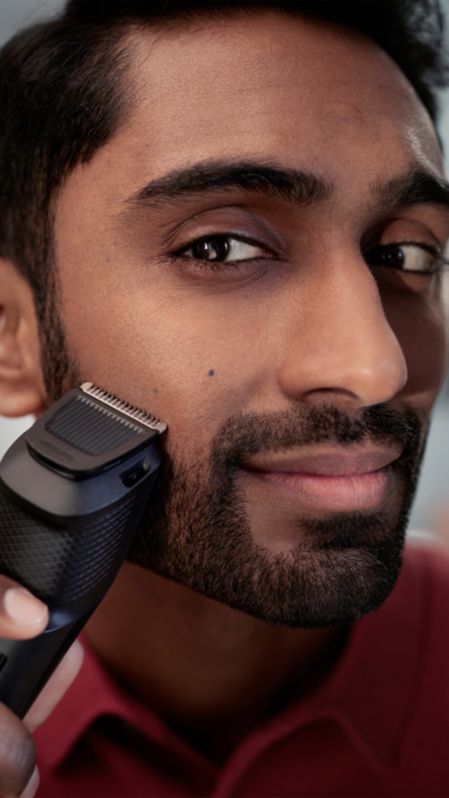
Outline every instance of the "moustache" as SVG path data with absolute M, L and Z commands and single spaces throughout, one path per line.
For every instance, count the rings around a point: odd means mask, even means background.
M 355 418 L 334 405 L 326 404 L 318 407 L 297 407 L 282 414 L 240 414 L 229 419 L 220 430 L 213 444 L 213 459 L 216 466 L 239 467 L 246 456 L 269 452 L 278 452 L 312 444 L 332 443 L 344 446 L 369 442 L 386 444 L 402 449 L 401 461 L 415 460 L 420 448 L 423 435 L 423 425 L 417 413 L 411 408 L 396 409 L 383 404 L 363 408 Z

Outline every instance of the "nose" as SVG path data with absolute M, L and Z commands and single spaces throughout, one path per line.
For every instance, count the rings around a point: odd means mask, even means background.
M 407 380 L 407 366 L 404 353 L 385 313 L 378 284 L 359 253 L 342 258 L 331 266 L 315 269 L 313 276 L 290 295 L 286 335 L 288 339 L 280 372 L 280 381 L 283 392 L 291 398 L 305 398 L 309 401 L 342 397 L 356 408 L 366 407 L 390 401 L 402 390 Z

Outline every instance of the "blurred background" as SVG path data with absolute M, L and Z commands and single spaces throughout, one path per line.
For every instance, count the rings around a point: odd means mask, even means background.
M 420 486 L 415 502 L 410 528 L 414 534 L 419 535 L 438 528 L 443 510 L 449 500 L 449 380 L 447 380 L 435 410 Z M 0 0 L 0 45 L 9 38 L 19 28 L 51 15 L 62 8 L 64 0 Z M 32 419 L 7 420 L 0 417 L 0 457 L 17 436 L 31 423 Z M 443 112 L 441 126 L 441 130 L 445 144 L 446 156 L 446 165 L 449 172 L 449 92 L 442 95 Z M 442 0 L 443 6 L 449 17 L 449 0 Z M 447 539 L 449 539 L 449 511 L 447 517 Z M 447 278 L 449 290 L 449 273 Z

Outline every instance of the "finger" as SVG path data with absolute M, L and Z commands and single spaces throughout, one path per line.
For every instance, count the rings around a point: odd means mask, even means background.
M 4 576 L 0 576 L 0 637 L 15 639 L 28 639 L 42 632 L 48 623 L 48 609 L 46 605 L 17 583 Z
M 66 654 L 30 709 L 24 719 L 24 723 L 29 730 L 33 731 L 48 718 L 78 674 L 83 662 L 83 649 L 80 642 L 76 641 Z
M 40 780 L 39 770 L 36 766 L 28 783 L 24 790 L 20 795 L 20 798 L 34 798 L 38 789 Z
M 0 795 L 5 796 L 19 796 L 27 786 L 32 776 L 35 766 L 35 750 L 31 735 L 22 722 L 5 706 L 0 703 Z

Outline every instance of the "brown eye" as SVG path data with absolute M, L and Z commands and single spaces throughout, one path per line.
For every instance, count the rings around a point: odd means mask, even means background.
M 228 239 L 220 237 L 215 237 L 207 239 L 202 239 L 194 243 L 186 252 L 190 252 L 192 257 L 199 260 L 216 261 L 223 261 L 227 259 L 230 251 L 230 243 Z
M 372 267 L 379 266 L 395 269 L 406 272 L 431 275 L 440 272 L 445 262 L 436 248 L 431 247 L 430 245 L 410 243 L 400 243 L 398 244 L 380 245 L 368 251 L 365 255 L 365 259 L 368 265 Z
M 255 243 L 236 236 L 226 235 L 215 235 L 197 239 L 177 254 L 199 261 L 218 263 L 230 263 L 248 260 L 253 260 L 267 255 L 267 250 Z

